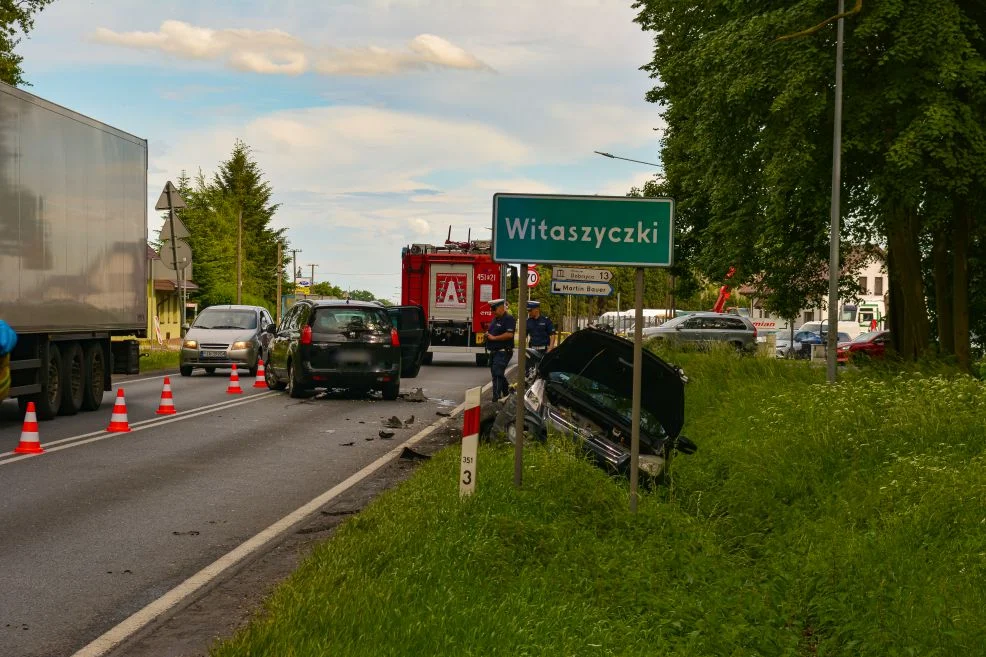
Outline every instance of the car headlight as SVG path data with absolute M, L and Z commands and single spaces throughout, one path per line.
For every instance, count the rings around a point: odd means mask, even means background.
M 198 346 L 198 342 L 195 340 L 185 340 L 184 345 L 185 348 L 192 349 L 196 349 Z
M 243 350 L 249 348 L 249 343 L 245 341 L 238 341 L 233 343 L 231 348 L 234 350 Z

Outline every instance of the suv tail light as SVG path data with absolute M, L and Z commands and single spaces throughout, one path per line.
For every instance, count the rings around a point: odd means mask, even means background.
M 399 347 L 400 343 L 399 334 L 396 328 L 391 328 L 391 345 L 395 347 Z
M 301 331 L 300 338 L 300 345 L 312 345 L 312 330 L 310 326 L 304 326 Z

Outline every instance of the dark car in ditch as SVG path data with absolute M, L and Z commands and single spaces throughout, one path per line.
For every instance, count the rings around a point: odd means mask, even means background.
M 525 435 L 540 441 L 546 440 L 550 431 L 571 437 L 598 466 L 615 475 L 628 476 L 631 461 L 633 343 L 606 331 L 589 328 L 573 333 L 555 349 L 542 356 L 527 379 L 528 387 L 525 397 Z M 682 371 L 649 351 L 643 353 L 639 470 L 644 482 L 659 482 L 665 474 L 667 462 L 675 451 L 691 455 L 697 450 L 696 444 L 681 434 L 684 422 L 684 389 L 687 379 Z M 509 395 L 496 413 L 489 427 L 489 436 L 514 441 L 516 437 L 516 393 Z M 528 350 L 528 357 L 537 359 L 536 351 Z
M 416 306 L 385 307 L 375 302 L 328 300 L 301 300 L 288 311 L 276 329 L 267 351 L 265 374 L 268 387 L 275 390 L 287 390 L 292 397 L 305 397 L 315 388 L 346 389 L 360 394 L 379 389 L 385 399 L 394 401 L 398 396 L 402 377 L 411 378 L 417 376 L 430 341 L 422 309 Z

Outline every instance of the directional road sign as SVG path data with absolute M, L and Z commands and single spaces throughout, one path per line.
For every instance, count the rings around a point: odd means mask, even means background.
M 612 286 L 608 283 L 584 282 L 573 282 L 552 280 L 552 293 L 561 294 L 587 296 L 608 296 L 612 294 Z
M 613 277 L 612 272 L 608 270 L 565 267 L 553 267 L 552 272 L 552 280 L 586 282 L 609 282 Z
M 497 193 L 493 199 L 493 258 L 496 262 L 558 264 L 575 263 L 648 267 L 670 267 L 673 259 L 673 224 L 674 204 L 672 199 L 593 196 L 526 195 Z

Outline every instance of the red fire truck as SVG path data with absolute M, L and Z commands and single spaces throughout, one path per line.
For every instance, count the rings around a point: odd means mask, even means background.
M 492 312 L 488 305 L 489 300 L 506 297 L 507 291 L 517 288 L 517 272 L 515 268 L 493 262 L 491 255 L 491 243 L 487 241 L 447 242 L 443 245 L 413 244 L 402 249 L 402 305 L 417 305 L 423 307 L 427 324 L 431 332 L 431 345 L 423 362 L 430 364 L 435 353 L 474 353 L 477 366 L 485 366 L 488 361 L 483 338 L 492 320 Z

